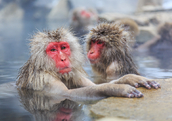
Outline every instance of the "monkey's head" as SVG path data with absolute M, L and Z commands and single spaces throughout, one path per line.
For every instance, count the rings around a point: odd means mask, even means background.
M 35 35 L 33 37 L 31 40 L 30 46 L 31 48 L 31 56 L 30 60 L 33 65 L 34 63 L 34 69 L 37 70 L 41 70 L 46 71 L 50 73 L 55 72 L 61 75 L 68 74 L 73 71 L 77 69 L 79 66 L 80 68 L 83 61 L 83 58 L 82 51 L 81 47 L 77 41 L 78 41 L 70 32 L 62 28 L 63 29 L 57 29 L 56 31 L 48 32 L 50 31 L 39 32 Z
M 161 39 L 159 40 L 164 41 L 171 41 L 172 43 L 172 23 L 168 22 L 165 23 L 160 25 L 158 29 L 158 33 L 161 37 Z
M 113 23 L 101 23 L 103 24 L 99 24 L 97 27 L 93 28 L 87 37 L 87 56 L 91 63 L 94 64 L 100 62 L 106 63 L 108 64 L 113 61 L 116 60 L 123 59 L 120 57 L 124 57 L 125 55 L 128 50 L 128 46 L 126 38 L 128 36 L 125 36 L 124 31 L 121 26 L 121 25 Z
M 87 26 L 93 24 L 97 22 L 98 18 L 96 11 L 93 9 L 88 9 L 80 7 L 79 8 L 74 8 L 76 9 L 72 10 L 71 18 L 72 18 L 71 22 L 72 20 L 72 24 L 77 24 L 73 26 Z
M 120 24 L 112 23 L 104 23 L 100 24 L 91 30 L 87 37 L 87 56 L 88 58 L 92 64 L 92 68 L 105 75 L 106 74 L 106 70 L 107 68 L 111 63 L 116 61 L 120 70 L 119 74 L 124 75 L 122 74 L 134 73 L 138 73 L 136 69 L 136 67 L 131 57 L 130 51 L 130 47 L 128 46 L 128 42 L 131 39 L 130 34 L 123 30 L 122 26 Z
M 17 85 L 22 88 L 32 89 L 37 90 L 42 90 L 47 83 L 53 79 L 49 78 L 54 78 L 59 79 L 62 81 L 70 88 L 76 83 L 78 79 L 81 75 L 85 76 L 85 72 L 82 67 L 82 64 L 84 60 L 84 57 L 82 53 L 82 49 L 79 43 L 78 42 L 77 38 L 74 37 L 72 33 L 67 30 L 63 28 L 59 29 L 55 30 L 57 31 L 49 31 L 39 32 L 34 35 L 30 41 L 31 41 L 30 46 L 31 51 L 31 55 L 30 58 L 20 70 L 18 77 Z M 70 81 L 73 80 L 75 81 Z M 69 86 L 72 85 L 71 87 Z

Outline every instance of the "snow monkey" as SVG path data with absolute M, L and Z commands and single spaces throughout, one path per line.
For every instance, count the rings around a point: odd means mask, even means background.
M 83 60 L 84 56 L 82 54 L 82 49 L 76 38 L 68 29 L 60 28 L 55 31 L 46 31 L 37 33 L 30 39 L 31 43 L 30 42 L 31 55 L 27 62 L 24 65 L 19 72 L 18 79 L 16 83 L 18 88 L 34 90 L 39 91 L 49 95 L 60 95 L 68 99 L 99 99 L 105 97 L 113 96 L 130 97 L 141 97 L 144 95 L 134 87 L 127 84 L 110 84 L 112 83 L 99 84 L 97 85 L 90 80 L 86 78 L 86 74 L 82 67 Z M 132 76 L 125 76 L 120 78 L 118 81 L 124 83 L 129 81 L 135 83 L 134 81 L 140 80 L 140 78 L 129 78 Z
M 75 33 L 75 34 L 77 37 L 81 37 L 89 32 L 89 28 L 90 28 L 97 23 L 98 17 L 97 13 L 95 9 L 90 9 L 92 8 L 88 9 L 87 7 L 87 9 L 82 7 L 78 7 L 78 8 L 73 9 L 71 13 L 71 15 L 70 26 Z
M 140 51 L 143 51 L 148 50 L 157 52 L 160 51 L 167 50 L 171 50 L 172 40 L 172 22 L 166 22 L 164 23 L 159 25 L 158 28 L 158 35 L 152 39 L 141 45 L 136 49 Z
M 124 33 L 124 31 L 120 24 L 112 23 L 101 23 L 91 30 L 87 37 L 87 56 L 91 64 L 93 71 L 96 74 L 100 76 L 101 80 L 98 80 L 99 83 L 102 83 L 102 81 L 107 82 L 112 81 L 109 83 L 115 83 L 115 81 L 117 81 L 116 83 L 124 83 L 124 80 L 123 82 L 119 82 L 119 78 L 127 74 L 130 74 L 126 77 L 129 78 L 125 84 L 129 84 L 136 87 L 140 86 L 144 86 L 150 90 L 151 86 L 155 88 L 159 88 L 160 86 L 159 84 L 144 77 L 140 76 L 135 64 L 130 54 L 129 49 L 128 42 L 127 42 L 130 37 L 127 37 Z M 134 83 L 130 80 L 134 80 L 138 78 L 140 78 L 140 80 L 136 81 Z

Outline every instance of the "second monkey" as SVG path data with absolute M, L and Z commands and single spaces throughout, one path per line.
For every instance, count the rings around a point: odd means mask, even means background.
M 133 60 L 129 51 L 130 47 L 129 49 L 128 42 L 131 40 L 128 40 L 132 37 L 127 36 L 120 24 L 110 23 L 101 23 L 91 30 L 87 37 L 87 56 L 91 64 L 93 72 L 97 75 L 101 77 L 101 79 L 98 79 L 96 83 L 110 82 L 111 81 L 115 83 L 124 83 L 116 80 L 127 74 L 130 74 L 126 77 L 131 79 L 127 79 L 129 80 L 135 80 L 137 76 L 140 80 L 136 82 L 132 83 L 131 81 L 125 82 L 126 85 L 127 83 L 135 87 L 144 86 L 150 89 L 151 87 L 158 88 L 160 87 L 160 85 L 154 81 L 151 81 L 151 80 L 141 76 L 138 75 L 140 75 Z

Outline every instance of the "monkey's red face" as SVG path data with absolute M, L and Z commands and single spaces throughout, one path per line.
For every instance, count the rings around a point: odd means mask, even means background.
M 85 18 L 90 18 L 91 15 L 88 11 L 82 10 L 80 14 L 82 15 L 80 16 L 83 16 Z
M 97 63 L 99 57 L 101 56 L 101 52 L 104 47 L 105 44 L 106 43 L 100 40 L 94 41 L 96 40 L 92 40 L 91 43 L 89 52 L 87 54 L 88 59 L 89 59 L 92 64 Z
M 70 64 L 69 56 L 71 55 L 70 45 L 66 42 L 60 41 L 62 42 L 53 42 L 49 43 L 46 49 L 46 51 L 47 55 L 51 57 L 55 62 L 56 63 L 56 67 L 59 69 L 59 73 L 67 73 L 71 71 Z

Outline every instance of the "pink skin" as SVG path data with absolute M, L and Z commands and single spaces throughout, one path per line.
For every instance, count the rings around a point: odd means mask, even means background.
M 62 42 L 53 42 L 49 43 L 46 49 L 46 51 L 47 55 L 51 57 L 55 62 L 56 63 L 56 67 L 59 69 L 59 73 L 63 73 L 61 74 L 67 73 L 71 71 L 69 58 L 67 58 L 71 55 L 70 46 L 67 42 L 60 41 Z
M 80 14 L 82 14 L 80 15 L 86 18 L 90 18 L 91 16 L 92 15 L 88 12 L 84 10 L 82 10 Z
M 91 46 L 89 52 L 87 54 L 88 59 L 89 59 L 91 64 L 94 64 L 98 62 L 98 58 L 100 57 L 101 53 L 101 51 L 104 47 L 105 43 L 100 40 L 94 41 L 92 39 L 91 44 Z

